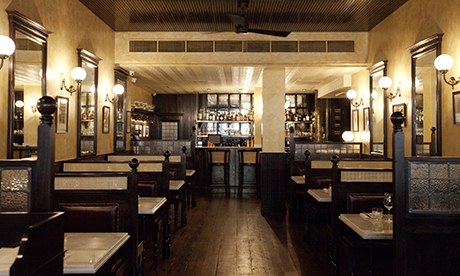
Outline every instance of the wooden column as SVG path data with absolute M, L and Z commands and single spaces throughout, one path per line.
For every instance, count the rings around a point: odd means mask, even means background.
M 38 127 L 37 156 L 37 163 L 35 175 L 35 185 L 32 186 L 31 209 L 32 212 L 42 212 L 51 211 L 52 196 L 51 192 L 54 185 L 54 172 L 55 150 L 55 129 L 53 125 L 53 115 L 57 108 L 54 98 L 47 96 L 43 96 L 38 100 L 37 107 L 38 111 L 43 115 L 40 118 L 41 121 Z

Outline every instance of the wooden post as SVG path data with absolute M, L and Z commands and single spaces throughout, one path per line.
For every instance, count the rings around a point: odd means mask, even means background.
M 430 156 L 433 156 L 438 155 L 437 150 L 437 146 L 436 148 L 437 143 L 436 138 L 436 129 L 437 128 L 433 127 L 431 129 L 431 134 L 430 151 Z
M 311 154 L 309 150 L 305 150 L 304 154 L 305 156 L 305 186 L 308 188 L 312 188 L 313 178 L 312 180 L 311 171 Z
M 338 187 L 337 187 L 340 183 L 340 172 L 338 168 L 338 164 L 340 161 L 339 155 L 334 155 L 331 157 L 332 167 L 332 183 L 331 200 L 332 198 L 331 206 L 331 210 L 330 212 L 331 218 L 332 236 L 330 241 L 331 245 L 329 247 L 330 252 L 329 253 L 329 258 L 332 274 L 333 275 L 338 275 L 338 248 L 339 230 L 338 225 L 339 221 L 338 216 L 338 205 L 339 203 L 337 199 L 338 195 Z
M 294 133 L 294 129 L 295 128 L 291 127 L 289 129 L 290 134 L 289 143 L 289 160 L 290 168 L 289 166 L 290 171 L 289 172 L 291 176 L 294 174 L 295 162 L 295 150 Z
M 56 102 L 54 98 L 47 96 L 42 96 L 37 103 L 37 109 L 42 115 L 40 118 L 41 121 L 38 127 L 37 146 L 37 163 L 34 182 L 31 191 L 31 212 L 44 212 L 51 211 L 52 198 L 51 194 L 54 186 L 54 172 L 55 150 L 55 130 L 53 124 L 53 115 L 57 108 Z
M 398 235 L 398 233 L 402 233 L 405 231 L 397 231 L 402 228 L 406 206 L 406 198 L 404 172 L 405 168 L 404 147 L 404 135 L 402 125 L 404 123 L 405 119 L 401 112 L 394 112 L 391 116 L 391 121 L 393 124 L 393 149 L 392 153 L 393 159 L 393 182 L 395 186 L 393 221 L 393 257 L 394 262 L 393 269 L 394 275 L 400 275 L 403 270 L 398 269 L 406 266 L 407 262 L 406 255 L 407 241 L 404 235 Z

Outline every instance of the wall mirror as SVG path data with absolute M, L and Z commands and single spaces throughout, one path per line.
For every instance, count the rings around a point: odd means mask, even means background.
M 20 158 L 29 157 L 36 154 L 37 148 L 37 131 L 40 115 L 36 108 L 36 104 L 39 98 L 46 95 L 46 70 L 47 42 L 48 32 L 44 27 L 15 11 L 8 11 L 10 30 L 10 37 L 16 42 L 16 51 L 10 59 L 9 83 L 8 108 L 8 137 L 7 158 Z
M 78 55 L 78 66 L 82 67 L 86 72 L 87 74 L 86 78 L 82 81 L 78 95 L 78 115 L 78 124 L 77 151 L 79 156 L 95 155 L 97 151 L 97 104 L 98 70 L 98 64 L 101 59 L 84 49 L 77 49 Z
M 382 156 L 387 156 L 387 97 L 385 97 L 384 93 L 378 84 L 380 79 L 387 74 L 387 61 L 381 61 L 376 63 L 371 67 L 369 68 L 370 80 L 370 90 L 369 96 L 370 108 L 369 113 L 370 149 L 371 155 Z
M 127 81 L 129 72 L 122 68 L 117 68 L 114 70 L 115 76 L 115 84 L 121 84 L 125 88 L 125 92 L 120 96 L 119 95 L 116 102 L 114 105 L 115 108 L 114 113 L 114 141 L 114 151 L 117 152 L 126 151 L 126 143 L 127 121 L 126 99 L 127 91 Z
M 441 46 L 442 34 L 438 34 L 419 42 L 410 48 L 412 59 L 412 149 L 412 156 L 435 155 L 441 155 L 442 151 L 441 147 L 442 143 L 441 116 L 441 97 L 440 76 L 437 72 L 433 64 L 436 57 L 441 54 Z

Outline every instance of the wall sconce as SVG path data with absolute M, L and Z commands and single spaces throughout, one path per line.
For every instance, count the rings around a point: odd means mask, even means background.
M 33 114 L 35 114 L 37 110 L 36 101 L 32 100 L 29 102 L 29 105 Z
M 75 87 L 72 85 L 71 84 L 68 88 L 65 83 L 65 78 L 62 77 L 62 73 L 61 76 L 61 81 L 60 90 L 62 90 L 64 89 L 72 95 L 73 93 L 78 91 L 81 85 L 81 83 L 86 77 L 86 71 L 81 67 L 74 67 L 71 72 L 71 76 L 75 81 L 77 83 L 77 87 Z
M 397 86 L 395 94 L 391 93 L 393 92 L 388 92 L 388 90 L 391 86 L 392 85 L 392 81 L 390 77 L 386 76 L 383 76 L 383 77 L 379 79 L 379 85 L 382 89 L 386 95 L 390 100 L 390 102 L 396 97 L 398 96 L 401 97 L 401 93 L 400 88 L 401 83 L 399 83 L 398 88 Z
M 117 84 L 113 86 L 112 91 L 114 95 L 114 98 L 110 99 L 109 96 L 109 92 L 107 91 L 106 95 L 106 99 L 104 100 L 111 102 L 109 103 L 115 104 L 118 100 L 118 96 L 123 94 L 124 93 L 124 89 L 123 85 L 119 84 Z
M 351 105 L 357 108 L 361 105 L 364 105 L 364 102 L 362 98 L 361 97 L 360 101 L 353 101 L 357 96 L 357 92 L 355 90 L 351 89 L 347 91 L 346 95 L 347 97 L 350 101 Z
M 3 66 L 4 60 L 14 53 L 15 49 L 16 48 L 15 43 L 9 36 L 1 35 L 0 36 L 0 60 L 1 58 L 0 65 L 0 70 Z
M 454 62 L 453 58 L 449 55 L 445 54 L 441 54 L 443 55 L 440 55 L 435 59 L 434 64 L 435 67 L 443 76 L 444 81 L 454 89 L 455 85 L 459 84 L 460 82 L 460 77 L 457 81 L 454 77 L 450 77 L 448 81 L 446 78 L 446 74 L 453 66 Z
M 342 134 L 342 139 L 346 142 L 351 142 L 354 138 L 354 133 L 350 131 L 344 131 Z

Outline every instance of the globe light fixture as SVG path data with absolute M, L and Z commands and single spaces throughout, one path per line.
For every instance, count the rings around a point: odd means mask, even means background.
M 344 131 L 342 134 L 342 139 L 346 142 L 350 142 L 354 139 L 354 135 L 353 132 L 349 131 Z
M 81 67 L 74 67 L 71 71 L 71 75 L 72 79 L 76 82 L 77 86 L 71 85 L 67 87 L 65 83 L 65 78 L 62 77 L 62 74 L 61 77 L 61 83 L 60 90 L 64 89 L 70 93 L 71 95 L 79 90 L 81 86 L 81 82 L 85 79 L 87 74 L 85 70 Z
M 364 103 L 363 99 L 361 97 L 360 101 L 354 101 L 357 96 L 357 92 L 355 90 L 351 89 L 347 91 L 346 95 L 347 97 L 350 101 L 351 105 L 357 108 L 361 105 L 365 104 Z
M 0 70 L 3 66 L 4 62 L 4 60 L 10 56 L 14 53 L 16 47 L 15 43 L 9 36 L 1 35 L 0 36 Z
M 393 82 L 392 82 L 391 78 L 387 76 L 383 76 L 383 77 L 379 79 L 379 85 L 387 96 L 390 100 L 391 101 L 396 97 L 398 96 L 401 97 L 400 85 L 396 89 L 396 91 L 393 95 L 393 92 L 388 92 L 389 88 L 391 87 Z
M 114 96 L 111 100 L 109 97 L 109 92 L 106 93 L 106 101 L 108 101 L 113 104 L 117 102 L 118 100 L 118 96 L 122 95 L 124 92 L 124 86 L 120 84 L 117 84 L 113 86 L 112 91 L 114 95 Z
M 449 55 L 445 54 L 441 54 L 443 55 L 440 55 L 435 59 L 434 64 L 435 68 L 443 75 L 443 80 L 444 80 L 446 84 L 450 85 L 452 89 L 454 89 L 456 85 L 460 83 L 460 78 L 458 78 L 458 81 L 455 77 L 451 77 L 448 79 L 446 78 L 446 74 L 453 66 L 454 62 L 453 58 Z

